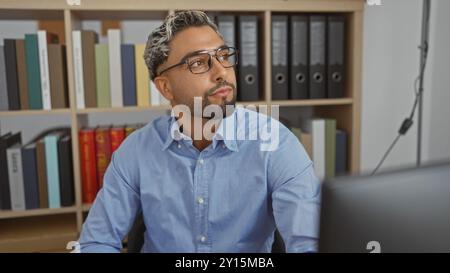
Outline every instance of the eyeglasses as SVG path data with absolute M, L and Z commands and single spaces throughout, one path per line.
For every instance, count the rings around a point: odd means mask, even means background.
M 211 69 L 212 65 L 212 57 L 215 57 L 220 64 L 225 68 L 229 68 L 237 65 L 238 59 L 238 50 L 233 47 L 223 46 L 213 50 L 202 50 L 191 53 L 186 56 L 182 58 L 180 62 L 165 69 L 159 73 L 159 76 L 165 72 L 173 68 L 181 65 L 186 64 L 191 73 L 196 74 L 206 73 Z

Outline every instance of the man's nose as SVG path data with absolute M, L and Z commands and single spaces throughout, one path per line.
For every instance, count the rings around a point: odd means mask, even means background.
M 212 67 L 211 68 L 212 72 L 213 80 L 217 82 L 221 82 L 225 79 L 227 71 L 225 67 L 218 61 L 216 57 L 212 57 L 211 64 Z

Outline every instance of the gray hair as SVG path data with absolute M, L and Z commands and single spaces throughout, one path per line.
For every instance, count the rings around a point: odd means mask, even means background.
M 223 39 L 218 30 L 218 28 L 212 20 L 202 11 L 189 10 L 187 11 L 183 11 L 177 12 L 166 17 L 162 25 L 154 30 L 149 36 L 144 53 L 144 59 L 149 71 L 150 79 L 153 81 L 157 74 L 157 67 L 167 60 L 170 50 L 169 44 L 177 33 L 191 26 L 209 26 Z

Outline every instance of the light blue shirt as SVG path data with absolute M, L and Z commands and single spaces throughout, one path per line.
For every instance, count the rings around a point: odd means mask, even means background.
M 270 252 L 276 227 L 281 234 L 288 252 L 315 252 L 317 247 L 320 201 L 320 184 L 314 173 L 312 162 L 299 141 L 287 128 L 277 121 L 259 113 L 237 107 L 234 113 L 222 121 L 209 146 L 200 152 L 193 144 L 191 138 L 181 133 L 175 118 L 168 116 L 160 117 L 127 137 L 120 147 L 113 155 L 105 175 L 103 187 L 99 192 L 83 226 L 79 241 L 82 252 L 119 252 L 122 247 L 122 240 L 129 231 L 137 214 L 142 212 L 146 229 L 145 242 L 141 252 Z M 278 134 L 272 139 L 270 147 L 262 145 L 267 139 L 248 140 L 250 132 L 264 133 L 277 126 Z M 248 138 L 243 140 L 241 132 Z M 229 137 L 230 131 L 234 137 Z

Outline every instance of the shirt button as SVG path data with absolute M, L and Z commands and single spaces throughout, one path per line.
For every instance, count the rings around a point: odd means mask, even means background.
M 226 147 L 225 144 L 222 144 L 222 148 L 225 148 Z
M 180 148 L 181 148 L 181 144 L 178 144 L 177 147 Z
M 204 161 L 205 160 L 201 159 L 197 162 L 199 162 L 199 164 L 203 165 Z
M 204 203 L 204 199 L 202 197 L 198 197 L 197 200 L 197 201 L 199 204 L 203 204 Z
M 199 238 L 202 243 L 206 242 L 207 239 L 206 236 L 202 236 L 204 235 L 200 236 L 200 238 Z

